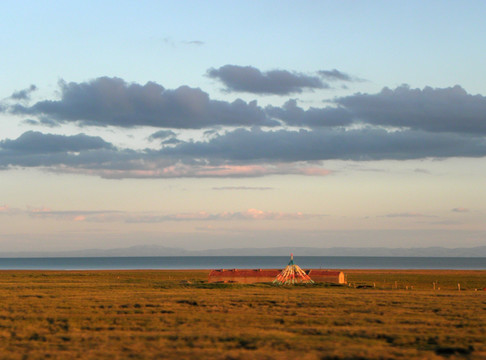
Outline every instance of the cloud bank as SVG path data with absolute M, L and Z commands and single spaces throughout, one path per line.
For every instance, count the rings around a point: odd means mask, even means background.
M 240 99 L 230 102 L 211 99 L 208 94 L 200 89 L 183 86 L 173 90 L 167 89 L 154 82 L 149 82 L 144 85 L 128 83 L 118 78 L 101 77 L 88 82 L 76 83 L 60 82 L 60 99 L 40 101 L 28 106 L 20 102 L 2 105 L 2 111 L 24 116 L 37 117 L 40 125 L 52 126 L 56 124 L 73 123 L 83 126 L 116 126 L 125 128 L 146 126 L 168 129 L 202 129 L 216 126 L 229 127 L 243 127 L 258 126 L 275 127 L 281 125 L 307 127 L 311 128 L 345 126 L 356 124 L 438 132 L 462 133 L 486 135 L 486 96 L 468 94 L 462 87 L 412 89 L 405 85 L 392 89 L 384 88 L 381 92 L 374 94 L 356 94 L 334 99 L 331 105 L 304 109 L 299 107 L 296 100 L 288 100 L 283 106 L 267 106 L 265 109 L 257 105 L 257 101 L 246 102 Z M 273 85 L 279 89 L 287 89 L 285 85 Z
M 322 129 L 290 131 L 286 130 L 264 131 L 256 127 L 250 130 L 238 129 L 213 137 L 210 141 L 184 142 L 174 147 L 161 150 L 160 154 L 165 154 L 169 156 L 192 157 L 196 156 L 203 157 L 216 161 L 230 160 L 236 162 L 286 162 L 332 160 L 352 160 L 356 161 L 383 160 L 405 160 L 432 157 L 442 158 L 451 157 L 479 157 L 486 156 L 486 142 L 484 138 L 478 137 L 471 137 L 460 134 L 434 134 L 423 131 L 409 130 L 391 132 L 383 129 L 367 128 L 349 130 L 339 129 Z
M 183 141 L 158 150 L 147 149 L 139 151 L 117 148 L 98 137 L 93 137 L 82 134 L 71 136 L 45 134 L 29 131 L 13 140 L 7 139 L 0 142 L 0 169 L 11 166 L 30 167 L 45 167 L 52 171 L 89 174 L 110 178 L 219 177 L 249 177 L 284 174 L 326 175 L 331 172 L 322 167 L 321 160 L 349 160 L 358 161 L 381 160 L 404 160 L 428 158 L 467 157 L 486 157 L 486 140 L 480 137 L 446 133 L 435 134 L 423 131 L 407 130 L 390 132 L 383 129 L 369 128 L 347 130 L 343 129 L 287 130 L 264 131 L 259 128 L 248 129 L 238 129 L 213 136 L 210 140 Z
M 114 222 L 137 223 L 185 222 L 202 221 L 250 220 L 257 221 L 265 220 L 274 221 L 283 220 L 287 221 L 292 220 L 304 220 L 323 216 L 316 214 L 305 214 L 300 212 L 292 213 L 265 211 L 257 209 L 249 209 L 245 211 L 210 213 L 205 211 L 186 213 L 165 214 L 113 211 L 109 210 L 103 211 L 86 211 L 82 210 L 58 211 L 52 210 L 48 208 L 33 208 L 26 211 L 17 211 L 17 215 L 23 213 L 35 218 L 76 221 L 95 222 Z M 0 207 L 1 212 L 3 207 Z
M 84 134 L 80 134 L 72 136 L 45 134 L 34 131 L 27 131 L 14 140 L 7 139 L 0 141 L 0 149 L 13 154 L 18 153 L 26 153 L 30 155 L 45 153 L 72 152 L 79 152 L 84 150 L 103 149 L 113 149 L 114 147 L 100 137 L 88 136 Z
M 426 87 L 422 89 L 412 89 L 404 85 L 393 90 L 386 88 L 377 94 L 357 94 L 337 99 L 336 103 L 342 106 L 352 113 L 356 121 L 360 121 L 367 124 L 374 125 L 411 128 L 434 132 L 447 132 L 477 134 L 486 135 L 486 96 L 468 94 L 463 88 L 457 85 L 449 88 L 437 89 Z
M 113 126 L 126 127 L 145 126 L 186 129 L 197 129 L 216 125 L 233 126 L 267 125 L 268 126 L 279 124 L 267 118 L 264 112 L 255 101 L 248 103 L 240 99 L 230 102 L 211 100 L 208 94 L 200 89 L 182 86 L 174 90 L 169 90 L 154 82 L 149 82 L 144 85 L 133 83 L 128 83 L 119 78 L 101 77 L 88 82 L 78 83 L 60 81 L 61 99 L 40 101 L 31 106 L 25 106 L 19 103 L 9 107 L 13 114 L 46 117 L 61 124 L 72 122 L 85 126 Z
M 232 102 L 213 100 L 203 90 L 182 86 L 172 91 L 154 82 L 149 82 L 144 85 L 126 82 L 118 78 L 101 77 L 88 82 L 74 83 L 60 82 L 60 98 L 56 100 L 43 100 L 26 106 L 26 95 L 18 94 L 17 101 L 13 98 L 2 104 L 2 111 L 39 119 L 37 125 L 73 123 L 83 127 L 111 126 L 121 128 L 152 127 L 154 132 L 143 141 L 158 141 L 160 149 L 135 150 L 128 148 L 119 148 L 99 137 L 81 133 L 77 135 L 58 135 L 29 130 L 17 138 L 0 140 L 0 170 L 15 167 L 38 167 L 56 172 L 88 174 L 111 178 L 238 177 L 250 177 L 287 174 L 323 176 L 331 172 L 322 165 L 325 160 L 362 161 L 397 160 L 461 157 L 486 157 L 486 96 L 468 94 L 462 87 L 412 89 L 406 86 L 383 90 L 375 94 L 358 94 L 335 98 L 330 105 L 305 109 L 294 99 L 287 100 L 282 106 L 259 107 L 255 101 L 247 102 L 238 99 Z M 255 84 L 265 84 L 276 79 L 292 79 L 286 84 L 277 87 L 287 91 L 297 91 L 292 86 L 308 87 L 314 82 L 301 74 L 286 72 L 257 72 Z M 336 70 L 320 72 L 320 76 L 342 81 L 350 81 L 347 75 Z M 215 76 L 221 76 L 229 69 L 234 74 L 245 73 L 246 68 L 225 66 L 213 71 Z M 184 135 L 188 129 L 202 129 L 205 134 L 191 139 Z

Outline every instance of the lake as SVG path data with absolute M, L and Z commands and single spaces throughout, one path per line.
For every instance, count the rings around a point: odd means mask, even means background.
M 259 268 L 284 268 L 289 261 L 289 256 L 171 256 L 169 257 L 61 257 L 39 258 L 0 258 L 0 269 L 5 270 L 86 270 L 151 269 L 182 269 Z M 361 257 L 339 256 L 300 256 L 295 258 L 295 263 L 303 268 L 342 269 L 438 269 L 477 270 L 486 269 L 486 258 L 482 257 L 469 258 L 463 257 Z

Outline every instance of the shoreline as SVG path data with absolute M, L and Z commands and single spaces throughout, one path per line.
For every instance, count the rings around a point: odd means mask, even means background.
M 77 272 L 199 272 L 216 270 L 213 268 L 204 268 L 194 269 L 190 268 L 178 269 L 162 269 L 154 268 L 150 269 L 145 269 L 0 269 L 0 272 Z M 486 269 L 410 269 L 388 268 L 323 268 L 318 270 L 343 271 L 357 273 L 364 272 L 368 273 L 393 272 L 398 273 L 402 272 L 413 273 L 421 273 L 423 272 L 428 273 L 432 272 L 437 273 L 464 272 L 482 272 L 486 273 Z M 235 269 L 241 270 L 253 270 L 256 268 L 244 268 L 240 267 Z M 264 269 L 277 270 L 281 270 L 285 267 L 279 269 L 275 268 L 266 268 Z M 318 268 L 304 268 L 315 270 Z M 224 268 L 227 269 L 233 269 L 235 268 Z
M 0 270 L 62 270 L 66 271 L 85 270 L 195 270 L 230 269 L 282 269 L 288 264 L 288 257 L 251 257 L 140 257 L 122 258 L 118 257 L 92 258 L 0 258 Z M 346 269 L 363 270 L 486 270 L 486 258 L 404 258 L 382 257 L 302 257 L 298 258 L 296 264 L 305 269 L 315 269 L 338 270 Z

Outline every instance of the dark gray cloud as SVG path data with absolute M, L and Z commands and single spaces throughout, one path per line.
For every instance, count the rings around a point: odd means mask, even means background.
M 30 119 L 26 119 L 21 122 L 24 124 L 34 126 L 40 125 L 40 122 L 38 120 Z
M 469 209 L 462 207 L 456 207 L 458 208 L 454 208 L 451 210 L 452 212 L 465 213 L 469 212 Z
M 103 172 L 112 172 L 114 173 L 128 171 L 145 167 L 142 160 L 143 153 L 128 150 L 106 149 L 96 149 L 84 150 L 77 152 L 68 151 L 60 152 L 35 152 L 19 151 L 0 149 L 0 169 L 7 169 L 11 167 L 16 167 L 33 168 L 37 167 L 46 169 L 50 171 L 64 173 L 89 174 L 103 176 Z M 114 175 L 110 177 L 117 178 Z
M 20 99 L 16 104 L 10 105 L 6 103 L 0 104 L 0 111 L 8 111 L 22 115 L 29 115 L 28 123 L 50 127 L 65 123 L 73 122 L 82 125 L 131 127 L 142 126 L 150 126 L 163 128 L 194 129 L 230 126 L 277 126 L 281 123 L 291 126 L 316 128 L 321 127 L 339 127 L 358 123 L 379 126 L 403 128 L 433 132 L 468 133 L 472 135 L 486 135 L 486 96 L 468 94 L 462 87 L 412 89 L 407 86 L 401 86 L 393 90 L 386 88 L 375 94 L 359 94 L 333 99 L 333 106 L 302 108 L 298 106 L 296 100 L 289 100 L 282 106 L 267 106 L 264 110 L 254 101 L 248 102 L 238 99 L 232 102 L 211 100 L 208 94 L 199 89 L 182 86 L 174 90 L 169 90 L 154 82 L 149 82 L 144 85 L 126 83 L 123 79 L 102 77 L 89 82 L 77 83 L 60 83 L 62 97 L 58 100 L 46 100 L 27 106 Z
M 23 134 L 16 139 L 7 139 L 0 141 L 0 169 L 5 169 L 11 166 L 18 167 L 44 167 L 51 168 L 53 171 L 57 169 L 64 169 L 77 168 L 83 173 L 90 173 L 93 169 L 106 168 L 121 168 L 124 166 L 130 166 L 130 162 L 140 158 L 139 154 L 131 150 L 121 150 L 117 149 L 111 144 L 98 137 L 89 136 L 84 134 L 80 134 L 71 136 L 48 134 L 43 134 L 39 132 L 29 131 Z
M 230 102 L 211 100 L 208 94 L 197 88 L 182 86 L 174 90 L 169 90 L 154 82 L 149 82 L 144 85 L 134 83 L 130 84 L 119 78 L 100 77 L 89 82 L 77 83 L 60 82 L 61 92 L 61 99 L 41 101 L 29 106 L 17 104 L 10 107 L 10 111 L 17 114 L 28 115 L 45 116 L 60 123 L 76 122 L 81 125 L 88 125 L 105 126 L 110 125 L 123 127 L 144 126 L 149 126 L 171 128 L 202 128 L 217 125 L 233 126 L 266 125 L 270 126 L 279 124 L 268 119 L 262 108 L 257 105 L 256 101 L 248 103 L 240 99 Z
M 345 126 L 351 124 L 353 120 L 351 113 L 342 107 L 332 107 L 316 108 L 312 107 L 306 110 L 298 106 L 296 100 L 288 100 L 282 107 L 267 106 L 265 110 L 269 116 L 280 120 L 288 125 L 295 126 L 320 127 L 325 126 L 329 127 L 338 126 Z
M 31 85 L 29 88 L 14 92 L 11 96 L 10 98 L 16 100 L 29 100 L 30 98 L 30 94 L 36 90 L 37 90 L 37 87 L 35 85 Z
M 336 69 L 332 69 L 334 70 L 324 70 L 318 71 L 318 74 L 323 78 L 328 81 L 343 81 L 348 82 L 357 81 L 358 79 Z
M 486 134 L 486 96 L 468 94 L 462 87 L 456 86 L 449 88 L 436 88 L 426 87 L 422 89 L 412 89 L 405 85 L 394 89 L 384 88 L 379 94 L 357 94 L 337 99 L 336 102 L 352 113 L 355 119 L 368 124 L 397 127 L 405 127 L 413 129 L 419 129 L 434 132 L 446 132 L 480 134 Z
M 50 134 L 45 134 L 33 131 L 29 131 L 24 133 L 15 140 L 7 139 L 0 141 L 0 150 L 22 153 L 31 153 L 35 154 L 44 153 L 69 152 L 77 152 L 85 150 L 102 149 L 113 149 L 113 146 L 105 141 L 100 137 L 95 137 L 81 134 L 70 136 Z
M 41 101 L 26 107 L 23 95 L 19 95 L 15 105 L 9 105 L 13 98 L 0 106 L 14 113 L 33 116 L 23 123 L 31 125 L 52 125 L 72 122 L 83 125 L 132 127 L 137 126 L 151 126 L 164 128 L 150 135 L 149 140 L 159 140 L 164 146 L 159 150 L 143 150 L 119 149 L 99 137 L 82 134 L 67 136 L 28 131 L 17 138 L 0 140 L 0 168 L 5 169 L 11 166 L 45 168 L 51 171 L 90 174 L 109 178 L 186 177 L 229 177 L 262 176 L 270 174 L 327 174 L 319 163 L 324 160 L 399 160 L 458 157 L 486 157 L 486 97 L 469 94 L 459 86 L 442 89 L 425 88 L 421 90 L 402 86 L 393 90 L 386 88 L 376 94 L 358 94 L 334 99 L 332 106 L 304 109 L 299 107 L 296 100 L 289 100 L 282 106 L 267 106 L 264 110 L 254 102 L 237 101 L 229 102 L 211 100 L 203 90 L 183 86 L 169 91 L 153 81 L 143 85 L 126 83 L 123 79 L 105 77 L 82 83 L 61 83 L 61 96 L 59 100 Z M 190 129 L 205 128 L 203 140 L 184 141 L 177 138 L 177 133 L 167 128 Z M 282 124 L 299 128 L 294 130 L 282 129 L 267 131 L 261 126 Z
M 247 130 L 241 128 L 222 134 L 216 134 L 204 141 L 177 141 L 159 150 L 146 149 L 138 151 L 127 149 L 119 149 L 99 138 L 82 134 L 71 136 L 44 134 L 30 131 L 13 140 L 7 139 L 0 142 L 0 168 L 6 169 L 11 166 L 24 167 L 39 167 L 57 172 L 96 175 L 107 178 L 163 178 L 186 177 L 242 177 L 281 174 L 325 175 L 330 172 L 319 165 L 321 160 L 403 160 L 429 158 L 468 157 L 486 157 L 486 139 L 465 134 L 437 133 L 415 130 L 407 130 L 390 132 L 376 128 L 364 128 L 349 130 L 341 128 L 317 128 L 313 130 L 291 131 L 287 130 L 265 131 L 258 128 Z
M 184 142 L 174 137 L 172 137 L 162 141 L 162 144 L 165 145 L 172 145 L 181 143 Z
M 89 82 L 75 83 L 60 82 L 61 96 L 60 100 L 44 100 L 27 107 L 24 102 L 30 92 L 36 89 L 35 85 L 13 94 L 10 100 L 18 100 L 13 106 L 6 103 L 0 104 L 0 110 L 29 116 L 28 123 L 51 127 L 59 124 L 72 122 L 82 125 L 133 127 L 138 126 L 149 126 L 165 128 L 196 129 L 218 126 L 277 126 L 282 122 L 287 125 L 313 128 L 343 126 L 356 123 L 439 132 L 486 134 L 486 96 L 468 94 L 462 87 L 412 89 L 404 85 L 393 90 L 386 88 L 375 94 L 358 94 L 334 99 L 332 106 L 304 109 L 298 106 L 296 100 L 289 100 L 282 106 L 267 106 L 264 110 L 254 101 L 248 102 L 238 99 L 232 102 L 211 100 L 208 94 L 199 89 L 182 86 L 174 90 L 169 90 L 154 82 L 149 82 L 144 85 L 126 82 L 118 78 L 100 77 Z M 275 91 L 285 93 L 311 85 L 315 79 L 286 71 L 261 72 L 256 68 L 228 65 L 208 71 L 211 76 L 223 78 L 228 72 L 228 84 L 234 84 L 235 89 L 239 86 L 275 87 Z M 333 69 L 327 76 L 344 77 L 343 73 Z M 250 77 L 246 72 L 257 74 Z M 238 86 L 238 77 L 243 82 Z M 246 80 L 248 85 L 242 85 Z
M 486 139 L 457 134 L 435 134 L 422 131 L 408 130 L 391 132 L 381 129 L 369 128 L 350 130 L 327 128 L 309 130 L 289 131 L 285 130 L 271 131 L 264 131 L 255 128 L 251 130 L 240 129 L 215 136 L 206 142 L 186 142 L 171 148 L 162 149 L 160 153 L 170 156 L 179 156 L 207 158 L 216 161 L 253 162 L 288 162 L 328 160 L 332 159 L 361 161 L 366 160 L 381 160 L 388 159 L 403 160 L 433 157 L 439 158 L 454 157 L 479 157 L 486 156 Z
M 330 87 L 317 76 L 311 76 L 300 73 L 283 70 L 275 70 L 263 72 L 254 67 L 249 66 L 225 65 L 217 69 L 212 68 L 207 71 L 207 75 L 212 78 L 220 80 L 226 87 L 226 91 L 245 92 L 260 94 L 266 94 L 285 95 L 293 93 L 301 93 L 305 89 L 321 89 Z
M 176 138 L 176 133 L 170 130 L 161 130 L 152 134 L 149 138 L 150 141 L 155 140 L 160 140 L 162 145 L 173 145 L 181 143 L 182 141 Z
M 25 124 L 33 126 L 55 127 L 60 127 L 60 123 L 56 121 L 46 117 L 41 117 L 37 120 L 33 119 L 26 119 L 22 121 Z
M 167 138 L 176 136 L 176 133 L 170 130 L 160 130 L 150 135 L 149 140 L 161 139 L 162 140 Z

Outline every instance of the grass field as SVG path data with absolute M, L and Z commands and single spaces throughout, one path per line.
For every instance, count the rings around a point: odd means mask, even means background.
M 474 291 L 486 287 L 486 271 L 427 271 L 345 270 L 350 286 L 315 285 L 311 286 L 277 287 L 267 284 L 243 285 L 206 283 L 208 271 L 0 271 L 0 359 L 412 359 L 434 359 L 449 358 L 486 359 L 486 291 Z

